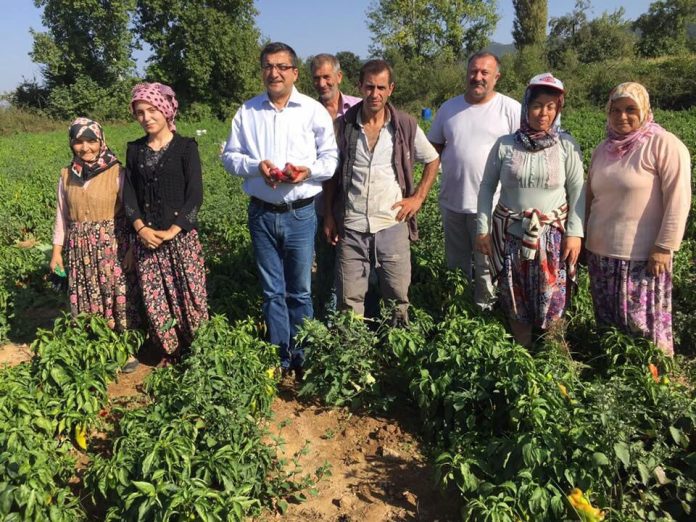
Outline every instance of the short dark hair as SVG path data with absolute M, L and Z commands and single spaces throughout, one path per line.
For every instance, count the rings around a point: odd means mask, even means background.
M 264 60 L 267 55 L 274 54 L 282 52 L 286 52 L 290 55 L 293 67 L 298 67 L 298 58 L 296 53 L 293 48 L 286 44 L 281 42 L 271 42 L 266 45 L 262 50 L 260 56 L 260 62 L 263 67 L 264 63 Z
M 482 58 L 490 57 L 495 60 L 498 71 L 500 70 L 501 61 L 497 55 L 491 52 L 487 51 L 479 51 L 470 56 L 467 62 L 467 69 L 471 64 L 471 62 L 477 59 Z
M 361 68 L 359 74 L 359 82 L 362 83 L 365 75 L 372 74 L 376 75 L 381 73 L 388 70 L 389 81 L 389 85 L 394 83 L 394 72 L 392 67 L 386 60 L 380 59 L 374 59 L 366 62 Z
M 335 73 L 338 73 L 341 69 L 340 63 L 336 56 L 329 54 L 325 53 L 321 53 L 314 56 L 310 63 L 310 70 L 312 74 L 320 67 L 325 64 L 331 64 Z

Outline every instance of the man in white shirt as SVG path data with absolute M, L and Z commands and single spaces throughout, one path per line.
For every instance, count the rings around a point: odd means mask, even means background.
M 295 379 L 302 379 L 303 349 L 295 346 L 294 337 L 304 319 L 314 317 L 311 293 L 311 268 L 313 259 L 316 222 L 314 199 L 322 190 L 322 182 L 331 178 L 336 169 L 338 157 L 331 117 L 319 102 L 298 92 L 294 86 L 298 78 L 297 55 L 288 44 L 274 42 L 265 46 L 261 53 L 261 69 L 266 92 L 245 102 L 234 116 L 229 137 L 221 157 L 227 171 L 244 179 L 243 188 L 251 199 L 248 210 L 248 224 L 263 291 L 263 309 L 271 343 L 279 346 L 282 371 L 286 374 L 295 369 Z
M 495 86 L 500 76 L 500 61 L 494 54 L 487 52 L 478 52 L 469 59 L 467 70 L 468 85 L 465 93 L 446 101 L 438 110 L 428 135 L 430 141 L 440 153 L 442 164 L 442 175 L 439 197 L 445 234 L 445 253 L 449 269 L 460 268 L 468 278 L 474 280 L 474 299 L 479 308 L 490 309 L 495 301 L 495 292 L 486 256 L 473 250 L 476 233 L 476 217 L 478 192 L 489 152 L 498 138 L 516 131 L 519 127 L 521 107 L 520 103 L 495 91 Z
M 391 66 L 383 60 L 370 60 L 361 68 L 359 86 L 364 101 L 349 109 L 338 123 L 337 140 L 340 152 L 340 165 L 335 175 L 325 186 L 324 232 L 328 241 L 337 246 L 336 285 L 339 309 L 363 314 L 370 270 L 373 266 L 377 272 L 382 298 L 396 304 L 395 323 L 408 322 L 408 290 L 411 278 L 410 241 L 418 237 L 414 219 L 436 178 L 439 165 L 438 153 L 429 142 L 413 117 L 394 108 L 388 101 L 395 85 Z M 413 175 L 414 162 L 425 163 L 421 181 L 416 185 Z

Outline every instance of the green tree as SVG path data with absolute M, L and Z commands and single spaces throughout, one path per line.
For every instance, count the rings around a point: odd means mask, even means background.
M 454 58 L 460 57 L 467 53 L 485 47 L 498 19 L 495 8 L 495 0 L 375 0 L 369 7 L 367 13 L 369 30 L 373 35 L 373 42 L 369 49 L 373 55 L 388 54 L 391 50 L 403 57 L 407 62 L 414 59 L 423 59 L 427 60 L 445 55 Z
M 535 46 L 544 45 L 546 38 L 546 25 L 548 14 L 547 0 L 513 0 L 513 6 L 515 10 L 515 18 L 513 22 L 513 31 L 512 33 L 515 45 L 518 50 L 528 46 Z
M 592 63 L 614 58 L 632 56 L 635 37 L 631 30 L 630 22 L 624 20 L 624 10 L 621 8 L 612 13 L 604 13 L 598 18 L 589 21 L 586 13 L 591 5 L 589 0 L 577 0 L 573 11 L 567 15 L 556 18 L 551 18 L 549 22 L 550 30 L 547 42 L 547 52 L 550 65 L 555 68 L 570 67 L 578 63 Z
M 696 50 L 696 38 L 689 37 L 688 30 L 690 25 L 696 24 L 696 0 L 658 0 L 650 5 L 648 12 L 642 15 L 634 22 L 633 27 L 640 35 L 636 48 L 638 53 L 643 56 L 652 57 L 675 54 L 689 50 Z
M 132 36 L 128 27 L 131 13 L 135 5 L 135 0 L 114 0 L 107 2 L 100 0 L 34 0 L 35 7 L 43 8 L 42 19 L 43 25 L 47 28 L 46 32 L 31 31 L 34 41 L 32 50 L 30 54 L 34 62 L 42 65 L 42 74 L 49 90 L 57 86 L 70 86 L 80 79 L 88 78 L 100 86 L 107 87 L 128 76 L 134 71 L 134 62 L 131 56 L 133 45 Z
M 259 58 L 259 34 L 254 18 L 257 13 L 251 0 L 137 0 L 136 27 L 143 40 L 149 44 L 153 51 L 147 71 L 148 77 L 171 85 L 185 106 L 194 102 L 207 104 L 221 117 L 226 117 L 237 105 L 260 89 Z
M 362 65 L 362 62 L 359 56 L 352 52 L 347 51 L 336 52 L 336 56 L 339 61 L 343 75 L 342 90 L 350 94 L 357 94 L 357 85 L 359 77 L 359 72 Z

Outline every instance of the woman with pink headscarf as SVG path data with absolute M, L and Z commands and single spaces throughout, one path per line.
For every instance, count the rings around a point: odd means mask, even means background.
M 208 318 L 204 261 L 196 227 L 203 194 L 201 165 L 196 141 L 177 134 L 175 122 L 178 106 L 174 91 L 168 86 L 158 83 L 141 83 L 132 88 L 131 111 L 146 133 L 144 137 L 128 143 L 124 195 L 126 215 L 138 237 L 134 247 L 137 270 L 150 327 L 150 337 L 162 351 L 162 365 L 176 361 L 183 350 L 189 346 L 200 323 Z
M 690 178 L 690 159 L 688 149 L 678 138 L 654 122 L 647 90 L 636 82 L 621 83 L 611 91 L 606 108 L 607 117 L 606 138 L 594 152 L 589 173 L 587 196 L 587 243 L 589 276 L 598 327 L 616 326 L 621 329 L 650 339 L 668 355 L 673 355 L 671 294 L 672 290 L 672 255 L 679 248 L 684 232 L 691 201 Z

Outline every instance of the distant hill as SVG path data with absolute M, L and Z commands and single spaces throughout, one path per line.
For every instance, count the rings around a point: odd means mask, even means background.
M 494 42 L 492 42 L 489 46 L 483 49 L 490 52 L 500 57 L 515 52 L 515 48 L 514 44 L 505 44 Z

